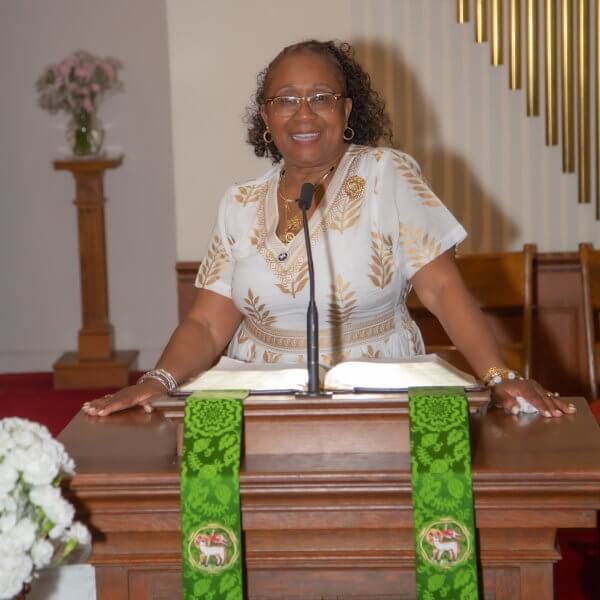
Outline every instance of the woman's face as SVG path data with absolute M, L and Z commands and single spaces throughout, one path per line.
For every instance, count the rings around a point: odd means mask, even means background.
M 285 160 L 286 165 L 311 168 L 326 167 L 339 159 L 346 146 L 343 140 L 343 134 L 353 104 L 349 98 L 341 97 L 332 110 L 312 109 L 307 101 L 302 101 L 294 114 L 279 114 L 269 102 L 261 108 L 261 114 L 273 137 L 274 142 Z M 270 73 L 265 94 L 268 99 L 277 96 L 291 96 L 304 97 L 324 92 L 345 93 L 341 72 L 325 57 L 310 51 L 305 51 L 286 56 L 277 62 Z

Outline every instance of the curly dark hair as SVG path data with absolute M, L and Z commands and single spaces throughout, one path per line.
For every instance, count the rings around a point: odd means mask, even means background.
M 257 87 L 252 103 L 246 110 L 245 122 L 248 126 L 247 135 L 247 142 L 254 147 L 254 153 L 260 157 L 270 157 L 273 163 L 280 163 L 282 156 L 274 142 L 266 143 L 263 138 L 266 127 L 260 113 L 260 109 L 265 100 L 265 91 L 268 85 L 270 75 L 274 67 L 283 57 L 300 52 L 314 52 L 327 58 L 339 69 L 346 96 L 352 99 L 352 110 L 347 124 L 356 132 L 351 142 L 375 147 L 380 140 L 391 143 L 392 133 L 390 119 L 385 109 L 385 103 L 377 91 L 372 89 L 370 77 L 364 70 L 354 57 L 355 52 L 352 46 L 345 42 L 308 40 L 284 48 L 257 77 Z

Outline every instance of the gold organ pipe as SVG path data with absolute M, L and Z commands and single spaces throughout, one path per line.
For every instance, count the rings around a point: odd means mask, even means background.
M 538 61 L 538 0 L 527 0 L 526 18 L 527 40 L 527 116 L 537 116 L 539 113 L 539 84 Z
M 461 24 L 467 23 L 469 20 L 469 0 L 457 0 L 456 2 L 457 18 L 457 22 Z
M 491 62 L 493 66 L 498 66 L 503 64 L 503 0 L 491 0 Z
M 595 190 L 596 194 L 596 219 L 600 221 L 600 2 L 596 0 L 595 47 L 595 115 L 596 127 L 595 154 L 596 186 Z
M 546 129 L 546 145 L 556 145 L 558 141 L 557 116 L 557 96 L 556 75 L 557 53 L 556 22 L 557 16 L 556 7 L 557 9 L 556 0 L 545 0 L 545 13 L 544 17 L 545 39 L 545 84 L 546 106 L 545 119 Z
M 509 87 L 511 90 L 520 89 L 521 85 L 521 0 L 509 0 Z
M 475 39 L 477 43 L 482 43 L 487 41 L 487 0 L 475 0 Z
M 558 144 L 558 79 L 560 75 L 560 123 L 562 131 L 562 163 L 564 172 L 573 172 L 577 162 L 578 202 L 586 204 L 591 202 L 591 174 L 595 173 L 595 217 L 600 222 L 600 0 L 594 0 L 595 22 L 590 22 L 590 0 L 544 0 L 544 52 L 546 145 Z M 537 116 L 539 112 L 539 0 L 525 0 L 526 92 L 527 116 Z M 498 0 L 483 0 L 474 0 L 475 39 L 478 44 L 488 41 L 488 8 L 491 25 L 491 61 L 494 66 L 502 65 L 504 58 L 504 0 Z M 513 90 L 521 88 L 522 0 L 508 0 L 509 87 Z M 459 23 L 469 22 L 470 0 L 456 0 L 456 18 Z M 591 141 L 591 120 L 595 121 L 594 159 L 592 164 Z M 593 51 L 593 65 L 590 65 L 590 47 L 592 31 L 595 32 Z M 595 102 L 590 113 L 591 92 Z M 560 4 L 560 23 L 557 22 Z M 596 78 L 591 82 L 592 72 Z
M 574 86 L 573 63 L 573 0 L 562 0 L 561 9 L 562 14 L 561 19 L 561 113 L 562 139 L 562 159 L 564 172 L 573 172 L 575 168 L 574 118 Z
M 578 109 L 577 113 L 578 135 L 578 198 L 580 203 L 590 203 L 590 135 L 589 128 L 590 124 L 589 83 L 589 0 L 579 0 L 578 7 L 577 30 L 577 69 L 578 73 L 577 84 L 577 99 Z

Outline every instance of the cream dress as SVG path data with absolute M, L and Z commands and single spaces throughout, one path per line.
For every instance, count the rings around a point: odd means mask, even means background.
M 405 304 L 412 276 L 422 267 L 467 237 L 464 229 L 423 181 L 418 165 L 409 155 L 392 149 L 351 145 L 344 155 L 330 183 L 325 196 L 308 222 L 316 277 L 316 298 L 319 315 L 319 362 L 330 365 L 349 359 L 406 357 L 424 352 L 421 334 L 408 312 Z M 206 253 L 197 273 L 195 285 L 231 298 L 244 317 L 229 346 L 228 356 L 245 361 L 279 363 L 305 363 L 306 314 L 309 292 L 304 236 L 302 230 L 287 246 L 276 235 L 278 222 L 277 187 L 282 166 L 278 164 L 261 177 L 228 189 L 220 204 L 217 222 Z

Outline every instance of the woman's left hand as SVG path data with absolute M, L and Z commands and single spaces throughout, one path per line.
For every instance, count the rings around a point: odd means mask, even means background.
M 576 412 L 576 408 L 574 404 L 563 402 L 560 398 L 559 394 L 545 390 L 539 383 L 531 379 L 514 379 L 510 380 L 505 380 L 495 385 L 492 389 L 492 404 L 503 409 L 506 413 L 517 414 L 521 412 L 517 398 L 520 397 L 531 404 L 534 407 L 545 417 L 559 417 L 565 414 L 572 414 Z

